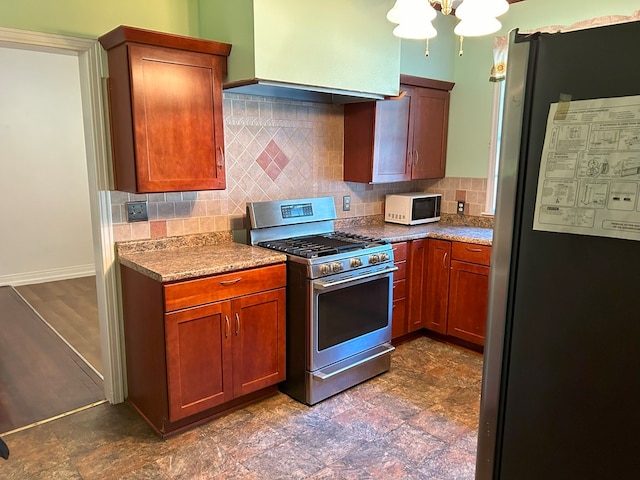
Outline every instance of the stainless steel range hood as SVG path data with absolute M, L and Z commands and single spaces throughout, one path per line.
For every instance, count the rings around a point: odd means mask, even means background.
M 228 74 L 224 85 L 225 91 L 255 95 L 281 97 L 314 102 L 335 103 L 348 103 L 396 96 L 399 92 L 400 40 L 392 35 L 393 25 L 386 20 L 386 12 L 389 7 L 387 0 L 324 0 L 320 2 L 309 2 L 297 0 L 208 0 L 199 2 L 200 35 L 205 38 L 232 43 L 232 50 L 228 60 Z

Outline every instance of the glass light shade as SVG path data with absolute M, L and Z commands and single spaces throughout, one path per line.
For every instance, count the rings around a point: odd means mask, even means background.
M 460 36 L 469 37 L 488 35 L 501 29 L 502 25 L 496 18 L 488 17 L 481 17 L 477 16 L 475 17 L 465 17 L 458 23 L 454 29 L 454 33 Z
M 396 0 L 395 4 L 387 13 L 386 17 L 390 22 L 399 24 L 407 21 L 411 21 L 416 18 L 420 18 L 425 21 L 431 21 L 436 17 L 437 13 L 427 0 Z
M 462 4 L 456 9 L 456 16 L 461 19 L 463 19 L 474 16 L 489 17 L 497 17 L 507 12 L 509 8 L 509 4 L 507 0 L 464 0 Z
M 434 38 L 437 34 L 437 32 L 430 21 L 424 21 L 420 19 L 413 19 L 410 21 L 401 23 L 393 29 L 393 34 L 398 37 L 408 39 L 417 39 L 417 40 Z

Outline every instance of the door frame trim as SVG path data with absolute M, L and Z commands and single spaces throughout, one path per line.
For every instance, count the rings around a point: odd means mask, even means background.
M 79 68 L 89 192 L 99 320 L 105 397 L 112 404 L 124 402 L 126 394 L 126 386 L 122 318 L 118 282 L 117 267 L 112 225 L 110 192 L 112 183 L 108 124 L 103 84 L 107 78 L 104 52 L 96 39 L 76 37 L 0 27 L 0 47 L 23 49 L 77 56 Z

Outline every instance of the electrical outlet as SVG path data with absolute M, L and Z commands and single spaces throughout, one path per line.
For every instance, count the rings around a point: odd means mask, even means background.
M 343 211 L 350 211 L 350 207 L 351 203 L 350 195 L 346 195 L 344 196 L 343 197 Z
M 465 201 L 457 201 L 457 214 L 462 215 L 464 215 L 465 211 Z
M 132 201 L 130 202 L 126 202 L 125 204 L 127 212 L 127 221 L 130 222 L 148 221 L 147 202 L 145 201 Z

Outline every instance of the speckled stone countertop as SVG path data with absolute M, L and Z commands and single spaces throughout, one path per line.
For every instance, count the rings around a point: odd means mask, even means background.
M 368 221 L 349 221 L 341 220 L 336 223 L 336 229 L 339 230 L 383 239 L 393 242 L 410 241 L 425 238 L 432 238 L 492 246 L 493 229 L 467 225 L 457 225 L 441 222 L 412 226 L 407 226 L 398 224 L 386 223 L 380 218 L 371 217 Z
M 280 263 L 286 261 L 286 255 L 274 251 L 233 242 L 229 231 L 225 233 L 193 235 L 157 240 L 118 243 L 118 258 L 120 263 L 160 282 L 171 282 Z

